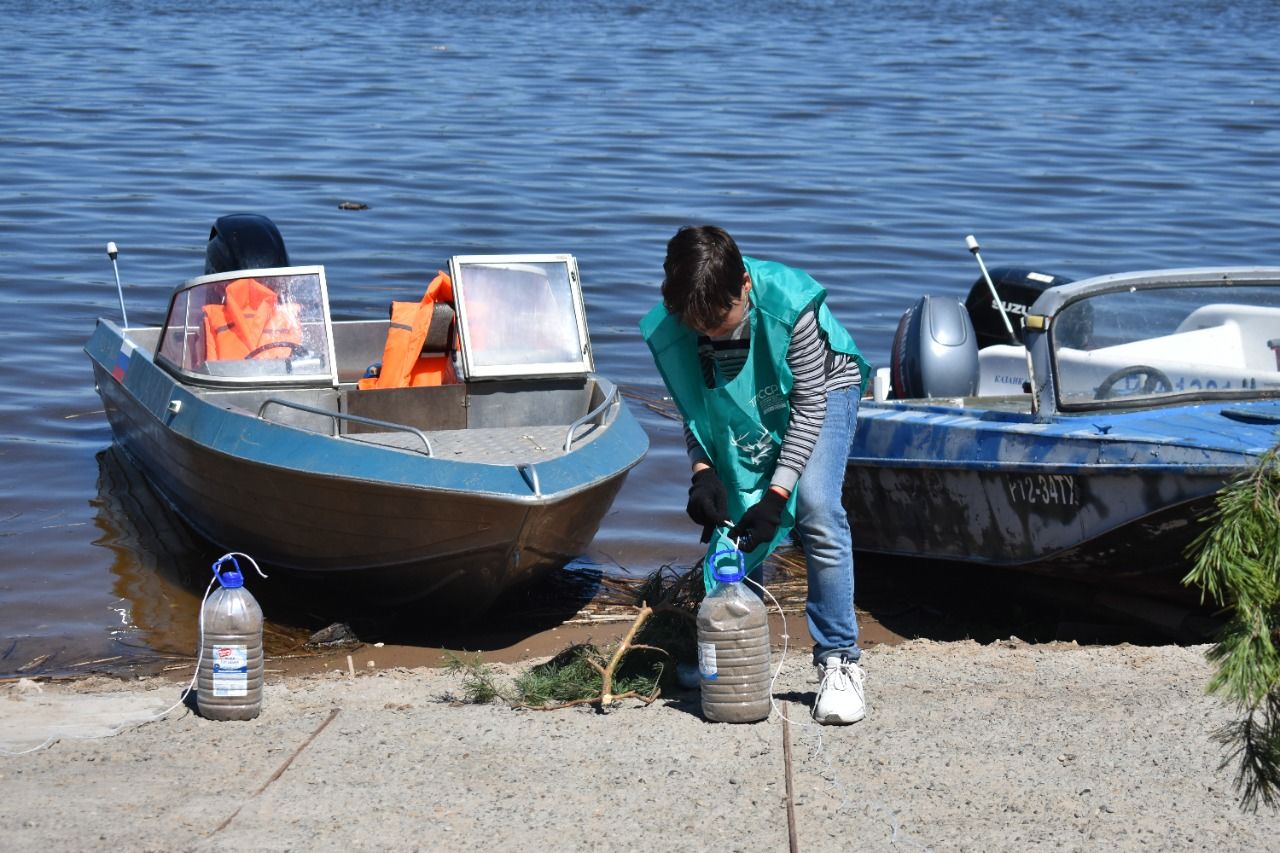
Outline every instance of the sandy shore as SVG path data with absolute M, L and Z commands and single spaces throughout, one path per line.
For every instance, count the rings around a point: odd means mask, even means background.
M 180 707 L 158 722 L 126 726 L 115 736 L 83 739 L 172 706 L 183 687 L 162 679 L 6 685 L 0 700 L 0 747 L 13 752 L 60 733 L 63 739 L 29 754 L 0 756 L 4 850 L 631 850 L 785 850 L 788 846 L 787 774 L 781 718 L 739 727 L 702 721 L 695 692 L 663 698 L 649 707 L 627 701 L 607 715 L 584 709 L 545 712 L 460 704 L 461 682 L 440 669 L 380 668 L 375 648 L 355 652 L 355 677 L 340 672 L 271 678 L 262 716 L 247 723 L 209 722 Z M 1202 691 L 1209 673 L 1202 648 L 913 642 L 876 648 L 867 655 L 869 717 L 851 728 L 817 727 L 806 716 L 814 687 L 805 654 L 788 655 L 774 695 L 789 713 L 795 837 L 801 850 L 899 849 L 1276 850 L 1280 815 L 1242 813 L 1212 732 L 1231 712 Z

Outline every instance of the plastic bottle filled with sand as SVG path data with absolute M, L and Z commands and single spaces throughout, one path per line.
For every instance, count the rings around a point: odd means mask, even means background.
M 716 584 L 700 605 L 697 617 L 697 632 L 702 710 L 705 718 L 714 721 L 740 723 L 754 722 L 768 718 L 771 708 L 770 683 L 771 660 L 767 611 L 763 602 L 746 587 L 744 560 L 740 550 L 721 550 L 709 558 Z
M 229 555 L 213 565 L 220 585 L 203 604 L 201 622 L 201 656 L 198 667 L 197 706 L 201 716 L 213 720 L 247 720 L 255 718 L 261 710 L 264 675 L 263 634 L 263 613 L 257 602 L 244 586 L 244 579 L 234 558 Z M 236 568 L 219 571 L 223 560 L 229 559 Z

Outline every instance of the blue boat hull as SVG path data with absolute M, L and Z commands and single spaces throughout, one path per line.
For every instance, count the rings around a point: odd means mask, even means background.
M 1108 581 L 1154 574 L 1186 573 L 1185 549 L 1199 530 L 1216 492 L 1229 480 L 1248 471 L 1262 452 L 1280 440 L 1274 401 L 1179 407 L 1175 410 L 1064 416 L 1052 423 L 1034 423 L 1028 414 L 977 406 L 969 408 L 922 401 L 876 403 L 864 401 L 848 466 L 844 493 L 858 551 L 1012 567 L 1081 580 Z M 1246 423 L 1239 413 L 1256 412 L 1258 423 Z

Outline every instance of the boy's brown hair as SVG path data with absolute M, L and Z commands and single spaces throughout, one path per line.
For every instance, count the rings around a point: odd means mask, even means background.
M 685 325 L 694 329 L 714 328 L 722 321 L 742 292 L 745 269 L 741 254 L 733 238 L 722 229 L 711 225 L 681 227 L 668 243 L 664 267 L 665 277 L 661 290 L 665 307 Z

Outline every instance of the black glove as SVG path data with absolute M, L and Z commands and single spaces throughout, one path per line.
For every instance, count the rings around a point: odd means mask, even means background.
M 726 490 L 712 467 L 693 473 L 686 510 L 690 518 L 696 523 L 703 526 L 702 542 L 709 542 L 711 533 L 715 527 L 725 521 L 728 515 Z
M 765 493 L 761 500 L 746 511 L 737 525 L 730 530 L 729 538 L 740 539 L 740 550 L 748 552 L 768 543 L 776 536 L 781 520 L 781 516 L 788 499 L 770 487 Z

